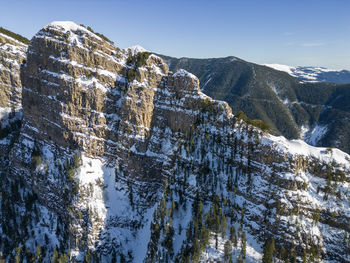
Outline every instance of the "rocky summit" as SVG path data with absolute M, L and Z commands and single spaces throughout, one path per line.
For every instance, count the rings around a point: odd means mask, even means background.
M 11 127 L 11 118 L 19 119 L 19 124 L 8 132 L 1 141 L 7 151 L 1 154 L 1 188 L 0 261 L 13 262 L 280 262 L 350 262 L 350 191 L 350 156 L 335 148 L 319 148 L 311 146 L 300 140 L 289 140 L 269 134 L 261 123 L 248 121 L 240 115 L 234 115 L 226 102 L 215 100 L 201 92 L 198 77 L 182 69 L 172 72 L 161 58 L 140 48 L 119 49 L 107 38 L 88 27 L 70 22 L 53 22 L 42 29 L 32 38 L 28 46 L 0 33 L 0 99 L 2 127 Z

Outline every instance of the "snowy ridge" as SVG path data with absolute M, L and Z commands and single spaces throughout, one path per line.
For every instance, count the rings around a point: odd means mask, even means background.
M 313 157 L 321 161 L 330 163 L 334 161 L 335 162 L 350 168 L 350 155 L 335 148 L 330 149 L 321 147 L 315 147 L 308 144 L 302 140 L 289 140 L 282 136 L 276 136 L 270 135 L 264 139 L 264 143 L 270 144 L 271 142 L 275 144 L 274 146 L 280 149 L 284 152 L 288 154 L 293 154 L 305 156 Z
M 321 81 L 341 83 L 345 83 L 342 78 L 346 79 L 350 79 L 350 71 L 345 70 L 341 70 L 329 69 L 322 67 L 314 67 L 290 66 L 278 64 L 262 64 L 265 66 L 272 68 L 276 70 L 285 72 L 292 76 L 300 79 L 307 82 L 317 82 Z
M 285 72 L 293 76 L 296 76 L 292 74 L 296 69 L 296 67 L 284 65 L 278 64 L 262 64 L 265 66 L 272 68 L 276 70 Z
M 102 41 L 102 39 L 98 36 L 90 31 L 86 28 L 77 24 L 77 23 L 70 21 L 54 21 L 45 26 L 44 29 L 48 29 L 53 28 L 60 30 L 64 31 L 62 32 L 67 32 L 69 31 L 75 33 L 76 31 L 80 31 L 90 35 L 99 40 Z

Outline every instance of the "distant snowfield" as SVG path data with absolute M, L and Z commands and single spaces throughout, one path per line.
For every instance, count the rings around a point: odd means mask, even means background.
M 334 78 L 341 75 L 347 75 L 349 79 L 350 77 L 350 71 L 344 70 L 329 69 L 322 67 L 309 67 L 295 66 L 291 66 L 279 64 L 263 64 L 263 66 L 266 66 L 272 68 L 276 70 L 285 72 L 291 75 L 292 76 L 300 79 L 307 82 L 313 82 L 326 81 L 339 83 L 336 81 L 334 81 Z

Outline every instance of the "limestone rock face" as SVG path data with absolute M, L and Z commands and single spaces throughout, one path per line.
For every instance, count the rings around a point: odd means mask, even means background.
M 20 77 L 20 68 L 23 61 L 25 60 L 27 47 L 24 43 L 20 42 L 5 34 L 0 33 L 0 152 L 1 150 L 0 156 L 8 152 L 8 145 L 13 137 L 13 131 L 19 128 L 22 111 L 21 103 L 22 89 Z
M 14 209 L 18 213 L 18 206 L 31 215 L 29 225 L 40 225 L 40 231 L 14 231 L 16 236 L 5 241 L 14 246 L 14 240 L 34 240 L 42 247 L 45 243 L 41 233 L 48 233 L 47 259 L 52 257 L 56 243 L 61 254 L 69 254 L 73 261 L 82 261 L 93 254 L 95 263 L 99 260 L 108 262 L 114 259 L 138 262 L 156 262 L 184 260 L 187 252 L 193 260 L 222 260 L 223 252 L 219 250 L 228 239 L 225 231 L 236 225 L 243 241 L 243 232 L 249 234 L 249 259 L 253 262 L 260 262 L 263 244 L 272 237 L 276 240 L 276 248 L 288 252 L 276 255 L 280 258 L 302 255 L 311 251 L 317 259 L 334 259 L 345 263 L 349 258 L 347 244 L 338 245 L 348 237 L 350 217 L 349 206 L 350 156 L 336 149 L 330 150 L 308 146 L 301 141 L 289 141 L 282 137 L 274 137 L 235 117 L 226 102 L 213 100 L 200 91 L 198 78 L 185 70 L 170 72 L 162 59 L 150 53 L 119 49 L 84 27 L 71 22 L 54 22 L 45 27 L 34 36 L 29 45 L 27 61 L 21 72 L 23 91 L 23 122 L 20 134 L 9 153 L 8 186 L 19 180 L 23 197 L 19 198 Z M 208 241 L 197 251 L 195 241 L 203 236 L 197 222 L 208 228 Z M 209 216 L 212 212 L 225 218 L 225 225 L 215 218 L 214 227 Z M 216 221 L 220 223 L 222 234 L 219 239 Z M 9 237 L 11 230 L 9 226 L 2 231 Z M 207 248 L 216 252 L 211 255 L 203 250 Z M 198 214 L 199 201 L 203 210 Z M 25 224 L 22 218 L 15 224 Z M 215 247 L 214 238 L 221 244 Z

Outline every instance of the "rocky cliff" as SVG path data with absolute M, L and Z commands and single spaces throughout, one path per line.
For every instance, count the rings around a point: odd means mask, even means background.
M 53 22 L 38 32 L 29 44 L 26 62 L 21 71 L 23 119 L 19 136 L 13 144 L 1 173 L 2 184 L 1 215 L 1 250 L 6 260 L 94 262 L 158 262 L 237 261 L 258 262 L 269 257 L 287 261 L 349 261 L 349 206 L 350 156 L 338 150 L 312 147 L 298 140 L 292 141 L 270 135 L 236 117 L 226 102 L 213 100 L 200 91 L 198 78 L 185 70 L 171 71 L 162 59 L 152 54 L 131 49 L 121 50 L 99 34 L 71 22 Z
M 8 151 L 8 146 L 14 138 L 14 131 L 18 130 L 19 128 L 22 111 L 21 102 L 21 97 L 22 89 L 20 77 L 20 67 L 26 56 L 27 45 L 24 43 L 15 39 L 7 34 L 7 31 L 3 30 L 0 33 L 0 152 L 1 150 L 0 157 Z

